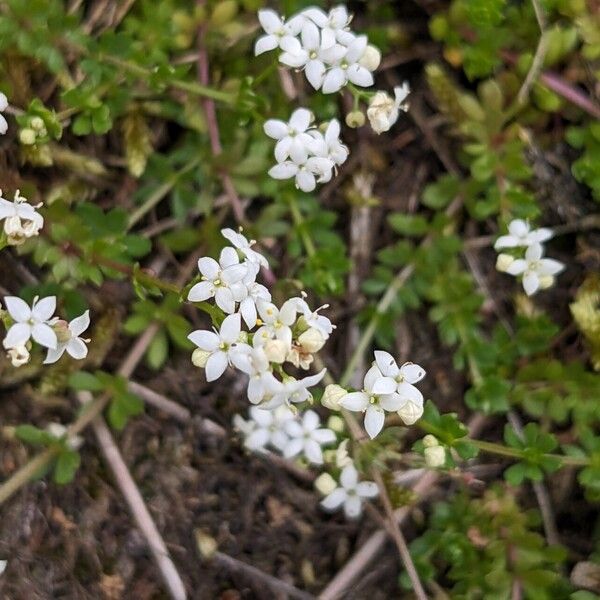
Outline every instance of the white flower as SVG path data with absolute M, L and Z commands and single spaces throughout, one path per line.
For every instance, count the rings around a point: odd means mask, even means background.
M 327 510 L 334 511 L 343 506 L 346 517 L 350 519 L 357 518 L 362 513 L 362 504 L 365 499 L 377 497 L 378 493 L 377 485 L 373 482 L 368 481 L 358 482 L 358 472 L 352 463 L 343 468 L 340 477 L 340 485 L 321 501 L 321 506 Z
M 221 234 L 237 249 L 246 257 L 246 259 L 252 263 L 256 263 L 265 268 L 269 267 L 267 259 L 261 254 L 253 249 L 252 246 L 257 242 L 254 240 L 248 240 L 241 232 L 236 232 L 232 229 L 228 228 L 221 229 Z
M 198 267 L 202 277 L 202 281 L 194 285 L 188 293 L 188 300 L 192 302 L 201 302 L 214 297 L 217 306 L 227 313 L 233 313 L 235 309 L 235 303 L 243 300 L 247 292 L 242 280 L 248 274 L 248 265 L 240 264 L 237 252 L 232 247 L 226 247 L 221 251 L 219 262 L 210 257 L 199 258 Z
M 311 310 L 306 302 L 302 299 L 298 299 L 298 308 L 302 313 L 304 320 L 309 327 L 316 329 L 322 334 L 325 340 L 327 340 L 335 327 L 331 322 L 330 319 L 323 315 L 319 314 L 320 310 L 328 308 L 328 304 L 323 305 L 314 311 Z
M 0 221 L 4 219 L 4 231 L 7 237 L 8 244 L 17 245 L 23 242 L 27 238 L 38 235 L 39 231 L 43 226 L 44 220 L 42 216 L 36 210 L 40 205 L 35 207 L 28 203 L 26 199 L 20 195 L 19 191 L 15 192 L 14 200 L 11 202 L 1 197 L 1 189 L 0 192 Z
M 256 404 L 262 402 L 269 390 L 275 386 L 274 378 L 270 370 L 270 363 L 263 347 L 259 346 L 252 347 L 247 344 L 237 344 L 231 351 L 230 356 L 230 360 L 235 367 L 249 376 L 247 391 L 248 398 L 251 403 Z
M 381 61 L 381 53 L 378 48 L 372 45 L 368 45 L 366 48 L 364 53 L 359 62 L 360 65 L 366 67 L 370 72 L 374 72 L 379 66 Z
M 86 341 L 79 336 L 88 328 L 90 323 L 89 310 L 86 310 L 83 314 L 75 318 L 69 323 L 58 321 L 54 326 L 55 330 L 57 334 L 58 344 L 56 349 L 49 349 L 44 364 L 51 364 L 57 362 L 66 351 L 72 358 L 80 360 L 86 357 L 88 352 Z M 65 326 L 60 326 L 62 322 Z
M 546 228 L 542 228 L 531 230 L 529 225 L 526 221 L 519 219 L 514 219 L 508 226 L 509 233 L 498 238 L 493 246 L 497 250 L 512 247 L 526 247 L 544 242 L 551 238 L 553 234 L 552 230 Z
M 317 374 L 300 379 L 296 379 L 288 376 L 283 382 L 275 380 L 275 385 L 270 391 L 270 398 L 263 406 L 270 409 L 283 404 L 297 403 L 312 400 L 312 395 L 308 388 L 313 386 L 320 382 L 325 375 L 326 369 L 324 369 Z
M 398 118 L 400 110 L 407 110 L 407 106 L 405 103 L 406 98 L 410 92 L 409 84 L 405 81 L 403 85 L 394 88 L 395 96 L 394 100 L 385 91 L 379 91 L 372 97 L 367 110 L 367 114 L 372 128 L 378 134 L 388 131 L 394 125 Z
M 227 316 L 223 321 L 218 334 L 216 332 L 205 330 L 197 330 L 188 335 L 188 339 L 201 349 L 211 353 L 206 362 L 205 368 L 207 381 L 209 382 L 218 379 L 223 374 L 231 360 L 234 349 L 234 345 L 239 341 L 241 330 L 241 321 L 239 313 Z
M 307 410 L 304 414 L 301 422 L 295 421 L 288 421 L 285 426 L 285 430 L 290 439 L 283 449 L 283 454 L 285 458 L 292 458 L 301 453 L 313 464 L 323 464 L 323 457 L 321 446 L 334 442 L 336 438 L 335 434 L 332 430 L 320 427 L 321 423 L 318 414 L 311 410 Z
M 340 411 L 341 407 L 340 401 L 349 393 L 346 389 L 336 384 L 330 384 L 326 387 L 321 400 L 322 405 L 332 410 Z
M 8 99 L 4 93 L 0 92 L 0 112 L 3 112 L 8 106 Z M 7 132 L 8 124 L 4 116 L 0 114 L 0 134 L 3 135 Z
M 507 267 L 506 272 L 511 275 L 517 276 L 522 274 L 522 281 L 523 287 L 527 295 L 530 296 L 536 293 L 538 289 L 546 287 L 547 278 L 552 277 L 552 278 L 564 269 L 564 264 L 552 259 L 542 258 L 543 252 L 543 248 L 540 243 L 535 243 L 527 248 L 524 259 L 516 259 Z
M 295 323 L 298 307 L 298 298 L 293 298 L 286 301 L 280 309 L 270 302 L 259 300 L 257 306 L 262 325 L 254 335 L 255 343 L 261 345 L 269 339 L 277 339 L 283 341 L 289 349 L 292 342 L 292 335 L 291 326 Z
M 39 300 L 38 296 L 34 298 L 31 308 L 22 298 L 9 296 L 4 299 L 7 311 L 15 322 L 9 329 L 3 343 L 4 347 L 8 349 L 23 346 L 32 338 L 41 345 L 47 348 L 56 349 L 58 344 L 57 336 L 51 326 L 53 324 L 51 320 L 56 308 L 56 296 L 50 296 Z
M 29 351 L 26 346 L 22 345 L 7 349 L 7 355 L 10 360 L 12 365 L 16 368 L 28 363 L 30 359 L 30 355 Z
M 267 135 L 272 138 L 278 140 L 275 149 L 275 158 L 280 163 L 290 158 L 292 162 L 298 165 L 306 162 L 309 155 L 309 149 L 315 145 L 312 136 L 307 133 L 314 115 L 306 108 L 299 108 L 293 112 L 288 123 L 278 119 L 270 119 L 265 122 L 264 126 L 264 130 Z
M 334 164 L 332 160 L 324 157 L 312 156 L 304 164 L 299 165 L 291 161 L 287 161 L 277 164 L 269 170 L 269 175 L 275 179 L 287 179 L 295 177 L 296 187 L 305 192 L 312 192 L 316 187 L 316 183 L 322 183 L 330 180 L 332 171 Z
M 302 26 L 301 38 L 302 44 L 296 40 L 286 44 L 286 51 L 278 59 L 285 65 L 296 68 L 304 68 L 306 77 L 313 88 L 318 89 L 322 86 L 327 66 L 337 63 L 346 53 L 344 46 L 335 43 L 328 47 L 322 45 L 320 31 L 314 23 L 308 21 Z
M 316 155 L 330 159 L 336 165 L 341 165 L 347 160 L 349 153 L 347 146 L 342 143 L 340 137 L 340 122 L 336 119 L 332 119 L 328 125 L 324 135 L 317 131 L 310 131 L 311 135 L 315 138 L 317 145 L 315 149 Z M 331 170 L 329 174 L 328 180 L 331 176 Z
M 46 427 L 46 431 L 51 434 L 54 438 L 58 440 L 62 440 L 68 433 L 68 428 L 62 424 L 55 422 L 50 422 Z M 68 437 L 66 441 L 69 448 L 76 450 L 80 448 L 84 442 L 83 437 L 77 436 Z
M 295 40 L 295 36 L 300 33 L 304 19 L 299 16 L 290 19 L 287 23 L 271 9 L 258 10 L 258 18 L 266 34 L 260 37 L 255 44 L 255 54 L 256 56 L 279 47 L 283 48 L 290 40 Z
M 367 46 L 367 36 L 356 36 L 350 43 L 344 56 L 337 65 L 333 66 L 326 74 L 323 81 L 322 91 L 325 95 L 339 91 L 349 81 L 357 86 L 366 87 L 373 85 L 374 80 L 370 71 L 358 63 L 364 54 Z
M 349 38 L 350 33 L 346 30 L 352 18 L 349 14 L 346 7 L 341 5 L 330 10 L 329 15 L 319 8 L 306 8 L 301 14 L 308 18 L 316 24 L 321 29 L 322 43 L 322 48 L 328 48 L 334 45 L 337 41 L 346 45 L 351 38 Z M 308 26 L 305 23 L 304 27 Z
M 253 329 L 257 322 L 257 302 L 271 302 L 271 294 L 265 286 L 256 282 L 255 278 L 258 272 L 259 268 L 258 264 L 249 262 L 248 265 L 248 274 L 242 281 L 246 289 L 245 296 L 241 301 L 239 305 L 239 311 L 249 329 Z
M 373 365 L 365 375 L 362 391 L 349 393 L 340 401 L 341 406 L 349 410 L 365 413 L 364 426 L 369 436 L 373 439 L 383 428 L 385 417 L 384 411 L 397 411 L 406 403 L 406 399 L 400 396 L 396 391 L 396 385 L 390 386 L 377 366 Z
M 238 415 L 234 419 L 234 426 L 244 434 L 244 446 L 249 450 L 256 452 L 265 452 L 268 445 L 282 452 L 289 442 L 289 438 L 285 431 L 285 427 L 289 422 L 293 421 L 297 418 L 292 411 L 286 406 L 281 406 L 272 411 L 263 409 L 259 407 L 251 407 L 249 411 L 250 418 L 247 422 Z

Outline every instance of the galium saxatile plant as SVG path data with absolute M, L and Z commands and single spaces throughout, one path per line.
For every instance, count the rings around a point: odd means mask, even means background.
M 7 200 L 2 197 L 2 192 L 0 189 L 0 221 L 3 221 L 3 230 L 7 245 L 16 246 L 24 243 L 27 239 L 38 235 L 44 224 L 44 220 L 42 216 L 38 211 L 41 205 L 33 206 L 17 190 L 12 201 Z

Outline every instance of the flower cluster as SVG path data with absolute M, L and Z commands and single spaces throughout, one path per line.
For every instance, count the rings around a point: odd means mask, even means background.
M 82 359 L 86 357 L 88 350 L 86 344 L 90 341 L 79 337 L 90 325 L 89 311 L 85 311 L 83 314 L 69 322 L 60 319 L 54 316 L 56 308 L 56 296 L 51 296 L 40 299 L 35 297 L 31 306 L 19 297 L 10 296 L 3 298 L 7 313 L 2 315 L 7 327 L 7 333 L 3 341 L 3 345 L 13 365 L 19 367 L 30 361 L 31 340 L 48 350 L 44 364 L 52 364 L 59 360 L 66 351 L 74 359 Z
M 188 337 L 197 347 L 192 356 L 193 364 L 205 369 L 207 381 L 217 380 L 230 365 L 248 375 L 247 395 L 251 403 L 270 409 L 312 399 L 308 388 L 317 384 L 324 376 L 325 370 L 298 380 L 284 371 L 285 362 L 307 370 L 313 360 L 313 354 L 322 348 L 334 328 L 329 319 L 316 311 L 312 311 L 303 297 L 290 298 L 279 308 L 271 302 L 271 296 L 267 289 L 255 281 L 261 266 L 267 266 L 266 259 L 251 248 L 253 242 L 227 228 L 222 233 L 235 246 L 224 248 L 218 262 L 211 258 L 200 258 L 198 265 L 202 279 L 189 290 L 188 301 L 199 302 L 214 298 L 216 305 L 227 315 L 215 330 L 195 330 Z M 244 322 L 248 331 L 241 329 Z
M 274 152 L 277 164 L 269 170 L 269 175 L 276 179 L 286 179 L 295 178 L 296 187 L 306 192 L 314 191 L 317 183 L 324 183 L 330 181 L 338 166 L 344 163 L 348 157 L 350 151 L 340 140 L 340 124 L 335 118 L 324 127 L 324 132 L 312 126 L 313 116 L 309 110 L 301 108 L 294 111 L 288 123 L 273 118 L 265 122 L 264 130 L 267 135 L 277 141 Z
M 286 406 L 280 406 L 273 410 L 266 410 L 257 406 L 252 406 L 249 411 L 249 419 L 245 420 L 239 415 L 234 416 L 234 426 L 244 435 L 244 445 L 248 450 L 261 453 L 268 449 L 275 450 L 288 459 L 302 457 L 316 465 L 320 465 L 324 463 L 322 447 L 335 441 L 336 437 L 334 432 L 330 429 L 321 427 L 321 422 L 317 413 L 311 410 L 305 411 L 301 416 Z
M 553 259 L 543 258 L 544 250 L 542 243 L 550 239 L 553 234 L 550 229 L 542 228 L 532 230 L 527 222 L 517 218 L 508 225 L 508 234 L 498 238 L 493 246 L 497 251 L 509 248 L 525 248 L 524 258 L 519 258 L 507 253 L 500 253 L 497 260 L 497 270 L 516 276 L 521 276 L 523 288 L 529 297 L 541 289 L 546 289 L 554 285 L 555 277 L 564 269 L 564 265 L 558 261 Z
M 327 13 L 316 7 L 306 8 L 286 21 L 272 10 L 266 9 L 258 11 L 258 18 L 266 34 L 258 39 L 255 46 L 255 55 L 278 48 L 283 51 L 278 58 L 281 63 L 294 68 L 304 70 L 307 79 L 314 88 L 328 94 L 336 92 L 349 83 L 362 87 L 370 87 L 374 82 L 372 73 L 379 65 L 381 56 L 378 49 L 369 45 L 367 36 L 354 34 L 349 28 L 351 18 L 345 6 L 340 5 Z
M 392 355 L 384 351 L 375 351 L 375 361 L 364 377 L 363 390 L 347 393 L 339 393 L 341 388 L 334 386 L 339 390 L 326 390 L 324 397 L 326 402 L 331 402 L 332 393 L 338 392 L 337 404 L 341 407 L 351 411 L 361 412 L 365 413 L 364 426 L 370 438 L 376 437 L 383 428 L 385 417 L 385 411 L 396 412 L 406 425 L 413 425 L 423 415 L 423 394 L 413 385 L 425 378 L 425 370 L 417 364 L 408 362 L 399 367 Z
M 44 218 L 36 211 L 42 205 L 33 206 L 27 202 L 27 199 L 21 196 L 19 191 L 17 190 L 12 202 L 7 200 L 2 197 L 2 192 L 0 189 L 0 221 L 4 221 L 3 231 L 6 236 L 6 243 L 9 245 L 20 245 L 28 238 L 37 236 L 44 223 Z

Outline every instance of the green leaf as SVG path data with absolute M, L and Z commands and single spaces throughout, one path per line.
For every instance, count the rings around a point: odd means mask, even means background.
M 58 485 L 63 485 L 72 481 L 76 472 L 80 465 L 81 459 L 80 455 L 76 450 L 66 449 L 60 453 L 56 461 L 54 469 L 53 479 Z
M 96 391 L 100 391 L 104 389 L 103 383 L 94 375 L 85 371 L 79 371 L 70 375 L 69 380 L 69 386 L 73 389 L 77 390 Z

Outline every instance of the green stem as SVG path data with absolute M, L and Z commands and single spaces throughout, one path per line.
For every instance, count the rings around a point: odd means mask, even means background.
M 301 238 L 306 251 L 309 257 L 313 257 L 316 253 L 316 248 L 310 236 L 306 230 L 304 219 L 298 206 L 294 195 L 289 195 L 289 205 L 293 220 Z
M 469 441 L 480 450 L 487 453 L 494 454 L 523 461 L 526 457 L 525 452 L 516 448 L 508 447 L 497 443 L 480 440 L 470 439 Z M 561 455 L 550 453 L 544 453 L 543 457 L 559 461 L 562 466 L 585 466 L 589 465 L 589 459 Z

